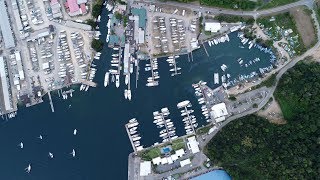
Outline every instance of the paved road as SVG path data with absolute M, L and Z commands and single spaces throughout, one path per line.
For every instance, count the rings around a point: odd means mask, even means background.
M 279 12 L 295 7 L 303 5 L 309 6 L 307 7 L 312 8 L 313 6 L 314 1 L 312 0 L 301 0 L 290 4 L 288 4 L 269 9 L 258 11 L 245 11 L 237 10 L 225 9 L 214 7 L 204 6 L 192 4 L 176 2 L 177 1 L 171 1 L 163 2 L 157 1 L 157 4 L 166 5 L 177 6 L 181 8 L 191 9 L 194 11 L 199 11 L 203 13 L 209 12 L 213 14 L 218 14 L 220 13 L 234 15 L 252 16 L 256 18 L 262 15 L 266 15 L 274 13 Z M 152 3 L 155 1 L 149 0 L 143 0 L 141 1 L 135 1 L 138 2 L 148 2 Z

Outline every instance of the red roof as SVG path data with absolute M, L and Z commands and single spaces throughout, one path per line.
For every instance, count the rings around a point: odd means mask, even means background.
M 86 13 L 86 8 L 85 3 L 81 3 L 83 4 L 80 4 L 80 8 L 83 15 L 84 14 Z
M 66 5 L 68 6 L 70 13 L 73 13 L 79 11 L 80 8 L 79 7 L 77 3 L 77 0 L 67 0 Z

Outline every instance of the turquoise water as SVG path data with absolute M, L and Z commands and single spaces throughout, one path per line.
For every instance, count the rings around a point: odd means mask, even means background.
M 160 140 L 158 128 L 152 123 L 153 119 L 152 112 L 167 106 L 171 112 L 170 116 L 176 127 L 177 136 L 185 134 L 182 119 L 176 106 L 179 101 L 189 99 L 193 105 L 198 122 L 200 126 L 206 123 L 197 104 L 191 84 L 202 79 L 208 81 L 209 85 L 213 87 L 213 72 L 222 73 L 220 66 L 225 63 L 228 67 L 227 72 L 231 74 L 231 78 L 236 77 L 240 74 L 245 74 L 262 67 L 270 66 L 269 56 L 256 49 L 239 48 L 240 41 L 235 34 L 230 35 L 231 42 L 221 44 L 208 48 L 211 57 L 206 56 L 204 50 L 200 49 L 193 52 L 195 62 L 188 62 L 186 54 L 177 59 L 179 65 L 182 69 L 182 74 L 175 77 L 170 76 L 168 63 L 163 58 L 158 60 L 159 64 L 160 83 L 159 87 L 145 87 L 146 79 L 150 74 L 141 70 L 137 90 L 133 82 L 132 87 L 132 98 L 131 103 L 124 99 L 124 77 L 122 77 L 120 86 L 118 90 L 113 83 L 106 88 L 102 86 L 105 72 L 109 67 L 112 50 L 107 48 L 103 50 L 102 58 L 96 62 L 98 69 L 95 80 L 100 86 L 91 89 L 87 92 L 79 92 L 79 86 L 73 87 L 76 91 L 72 99 L 63 100 L 53 93 L 53 100 L 56 113 L 52 113 L 46 96 L 43 104 L 28 108 L 20 107 L 16 118 L 5 121 L 1 121 L 0 132 L 0 180 L 94 180 L 117 179 L 127 179 L 127 156 L 132 150 L 124 126 L 131 118 L 136 117 L 140 123 L 138 130 L 142 136 L 141 144 L 148 146 Z M 250 59 L 260 57 L 261 61 L 253 66 L 246 68 L 239 66 L 236 60 L 240 57 Z M 102 13 L 102 22 L 100 26 L 104 40 L 106 31 L 105 27 L 106 21 L 106 12 Z M 32 166 L 32 170 L 30 174 L 25 173 L 24 170 L 30 162 Z M 70 154 L 72 149 L 76 150 L 77 157 L 73 159 Z M 49 159 L 48 154 L 49 150 L 55 155 L 54 159 Z M 21 149 L 17 146 L 23 140 L 25 148 Z M 73 131 L 76 127 L 79 133 L 74 137 Z M 140 65 L 143 70 L 146 62 L 141 62 Z M 43 140 L 37 138 L 42 133 Z
M 210 172 L 209 172 L 200 176 L 193 178 L 191 179 L 194 180 L 231 180 L 231 177 L 225 172 L 227 171 L 221 170 L 215 170 Z

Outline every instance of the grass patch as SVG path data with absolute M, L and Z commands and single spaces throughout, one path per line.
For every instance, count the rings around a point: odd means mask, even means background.
M 197 129 L 196 132 L 199 136 L 200 135 L 205 134 L 209 132 L 210 128 L 212 128 L 212 125 L 208 126 L 205 126 Z
M 175 151 L 180 149 L 184 149 L 185 148 L 185 144 L 183 139 L 181 138 L 178 139 L 173 141 L 171 147 L 172 145 L 173 150 Z
M 250 10 L 254 10 L 260 3 L 260 1 L 256 2 L 248 0 L 212 0 L 200 0 L 200 3 L 201 5 L 212 6 L 224 8 L 233 9 Z
M 270 0 L 270 2 L 266 3 L 259 8 L 260 9 L 266 9 L 273 8 L 279 6 L 280 6 L 292 3 L 297 1 L 299 0 Z
M 142 152 L 141 151 L 140 157 L 145 160 L 149 161 L 161 155 L 160 148 L 158 147 L 153 147 L 155 148 L 148 149 Z

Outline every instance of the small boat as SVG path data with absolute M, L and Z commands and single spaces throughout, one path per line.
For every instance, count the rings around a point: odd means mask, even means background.
M 129 81 L 129 77 L 128 73 L 125 77 L 125 84 L 128 85 Z
M 77 129 L 74 129 L 73 134 L 74 135 L 78 134 L 77 133 Z
M 128 99 L 131 100 L 132 96 L 131 94 L 131 90 L 130 89 L 126 92 L 128 92 Z
M 128 130 L 130 131 L 134 131 L 138 128 L 137 127 L 133 127 Z
M 70 154 L 74 157 L 76 156 L 76 150 L 75 152 L 74 148 Z
M 25 169 L 26 172 L 29 173 L 31 172 L 31 164 L 29 164 Z
M 18 146 L 22 149 L 24 148 L 24 146 L 23 142 L 20 142 Z
M 106 87 L 108 85 L 109 81 L 109 77 L 110 73 L 108 72 L 106 72 L 104 82 L 104 86 Z
M 49 152 L 49 156 L 51 159 L 54 158 L 53 153 Z
M 42 140 L 43 139 L 42 135 L 38 135 L 40 136 L 38 138 Z
M 136 118 L 133 118 L 129 120 L 130 123 L 134 123 L 137 122 Z
M 126 89 L 125 88 L 124 93 L 125 99 L 129 98 L 128 97 L 128 90 Z
M 121 75 L 117 74 L 116 75 L 116 87 L 119 88 L 120 84 L 119 76 Z

